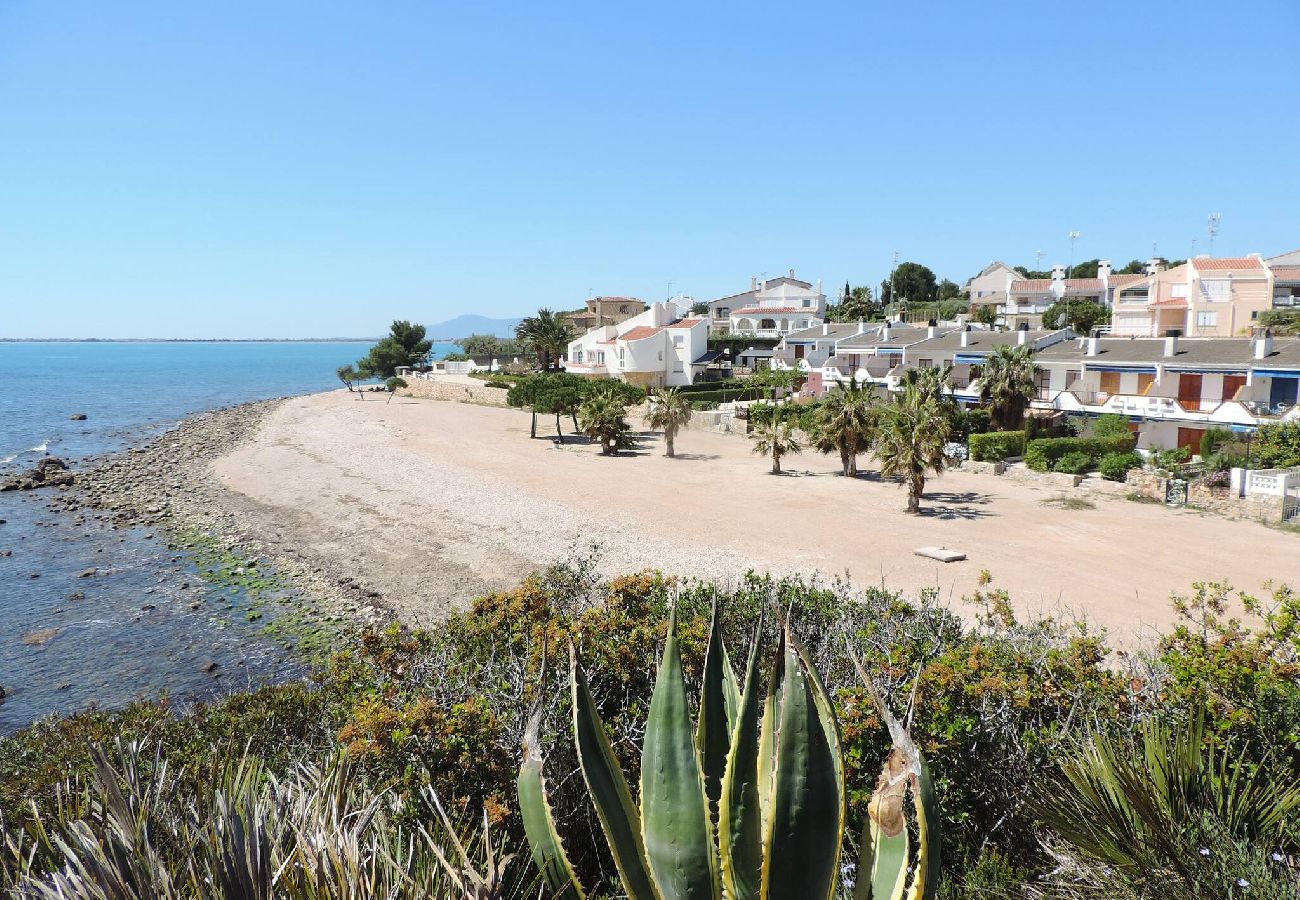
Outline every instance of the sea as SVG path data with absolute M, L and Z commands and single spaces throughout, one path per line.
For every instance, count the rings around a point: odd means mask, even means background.
M 156 528 L 115 529 L 49 510 L 44 490 L 0 492 L 0 735 L 14 732 L 41 717 L 98 708 L 118 708 L 137 698 L 162 698 L 179 705 L 239 689 L 304 676 L 307 667 L 299 655 L 267 632 L 275 614 L 244 616 L 237 589 L 204 583 L 190 554 L 170 548 Z M 361 342 L 0 342 L 0 477 L 26 469 L 48 454 L 61 457 L 75 469 L 153 438 L 188 416 L 234 404 L 338 388 L 335 369 L 364 355 L 369 344 Z M 433 346 L 438 359 L 457 349 L 452 343 Z

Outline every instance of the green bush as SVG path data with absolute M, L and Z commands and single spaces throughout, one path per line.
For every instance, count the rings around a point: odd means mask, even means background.
M 997 462 L 1012 457 L 1023 455 L 1025 450 L 1025 431 L 1006 431 L 971 434 L 969 438 L 969 446 L 972 460 L 980 461 Z
M 1044 472 L 1053 470 L 1056 462 L 1068 453 L 1081 452 L 1088 456 L 1090 465 L 1096 465 L 1103 456 L 1112 453 L 1122 453 L 1132 451 L 1136 444 L 1136 437 L 1131 434 L 1121 436 L 1096 438 L 1061 437 L 1032 439 L 1027 442 L 1024 455 L 1026 465 L 1033 470 Z
M 1069 474 L 1082 474 L 1092 467 L 1092 458 L 1087 452 L 1076 450 L 1067 453 L 1058 459 L 1053 466 L 1053 471 Z
M 1233 441 L 1234 435 L 1230 430 L 1218 428 L 1211 428 L 1203 432 L 1199 448 L 1199 453 L 1202 458 L 1208 458 L 1217 452 L 1223 444 Z
M 1101 475 L 1108 480 L 1121 482 L 1126 480 L 1127 472 L 1142 465 L 1142 458 L 1133 451 L 1123 453 L 1111 453 L 1102 457 L 1098 465 Z
M 1280 468 L 1292 467 L 1300 465 L 1300 424 L 1290 423 L 1260 425 L 1253 442 L 1252 459 L 1257 467 Z
M 1130 434 L 1129 421 L 1127 416 L 1115 413 L 1108 413 L 1100 416 L 1092 423 L 1091 436 L 1096 438 L 1126 436 Z
M 984 434 L 990 430 L 991 422 L 991 415 L 988 409 L 981 407 L 974 407 L 969 409 L 959 410 L 953 417 L 950 439 L 954 441 L 966 441 L 971 435 Z
M 707 402 L 720 403 L 740 401 L 758 400 L 770 397 L 770 391 L 761 389 L 736 387 L 737 388 L 728 388 L 704 390 L 692 390 L 685 395 L 693 402 Z
M 1155 461 L 1157 466 L 1164 469 L 1177 469 L 1191 460 L 1191 453 L 1187 448 L 1179 447 L 1167 450 L 1159 451 L 1156 455 Z

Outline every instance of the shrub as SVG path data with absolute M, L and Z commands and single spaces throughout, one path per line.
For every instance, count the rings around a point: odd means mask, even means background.
M 1104 456 L 1111 453 L 1123 453 L 1133 451 L 1137 438 L 1131 434 L 1121 436 L 1098 438 L 1079 438 L 1075 437 L 1034 439 L 1027 442 L 1024 455 L 1026 466 L 1037 471 L 1051 471 L 1059 459 L 1069 453 L 1080 452 L 1088 456 L 1090 465 L 1094 465 Z
M 1006 431 L 971 434 L 969 438 L 969 445 L 972 458 L 977 461 L 999 462 L 1009 457 L 1022 456 L 1025 450 L 1025 431 Z
M 1207 459 L 1217 452 L 1222 445 L 1233 440 L 1233 433 L 1226 429 L 1212 428 L 1206 430 L 1202 435 L 1199 448 L 1199 454 L 1203 459 Z
M 1257 467 L 1282 468 L 1300 465 L 1300 424 L 1289 423 L 1263 424 L 1257 431 L 1253 444 L 1252 457 Z
M 1168 469 L 1175 469 L 1189 462 L 1191 458 L 1191 453 L 1187 448 L 1178 447 L 1167 450 L 1160 451 L 1156 454 L 1155 463 L 1159 468 Z
M 975 407 L 970 409 L 960 410 L 953 416 L 951 435 L 952 441 L 965 441 L 971 436 L 988 432 L 991 424 L 991 415 L 988 409 L 980 407 Z
M 1114 413 L 1107 413 L 1098 417 L 1092 425 L 1091 436 L 1096 438 L 1126 436 L 1130 434 L 1129 421 L 1127 416 Z
M 1139 468 L 1142 464 L 1142 458 L 1133 451 L 1123 453 L 1114 453 L 1106 454 L 1100 461 L 1098 467 L 1101 474 L 1107 480 L 1122 482 L 1126 480 L 1127 472 L 1132 469 Z
M 1069 474 L 1080 474 L 1087 471 L 1092 465 L 1092 457 L 1085 451 L 1071 451 L 1060 457 L 1053 466 L 1053 471 Z

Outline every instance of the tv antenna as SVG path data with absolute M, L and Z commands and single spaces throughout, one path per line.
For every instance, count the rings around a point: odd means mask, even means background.
M 1207 230 L 1209 241 L 1210 256 L 1213 257 L 1214 249 L 1214 242 L 1218 232 L 1221 218 L 1221 214 L 1216 212 L 1208 215 L 1207 220 Z
M 1042 271 L 1041 265 L 1041 261 L 1044 255 L 1044 251 L 1040 249 L 1035 251 L 1035 271 L 1038 272 Z

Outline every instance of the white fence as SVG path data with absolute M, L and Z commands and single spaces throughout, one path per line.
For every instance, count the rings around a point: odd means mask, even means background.
M 1290 469 L 1274 469 L 1250 470 L 1246 476 L 1246 495 L 1259 494 L 1283 497 L 1300 489 L 1300 467 Z M 1235 474 L 1240 470 L 1233 470 Z

